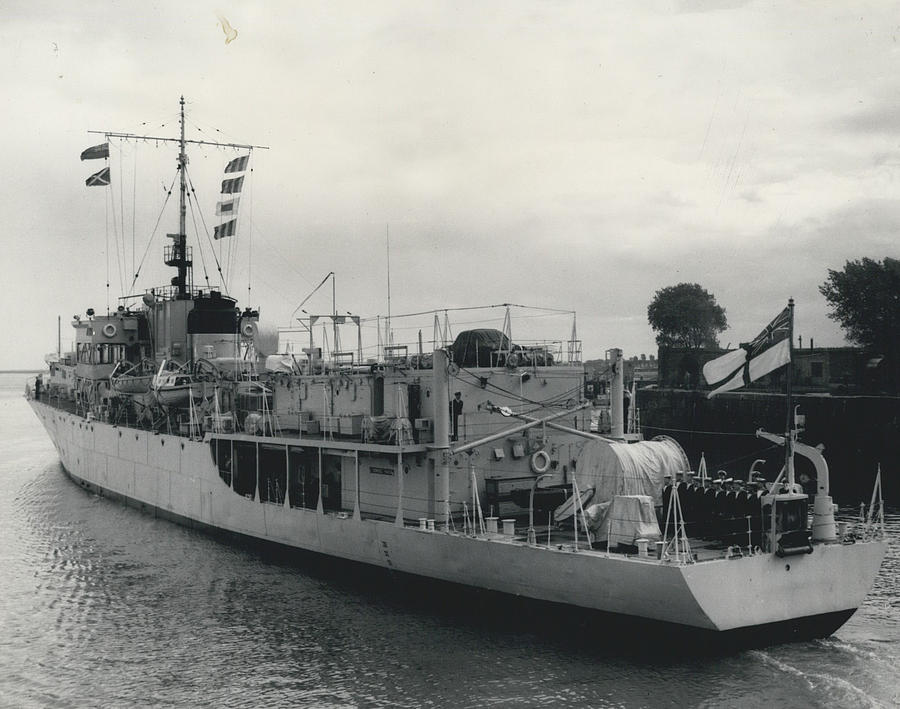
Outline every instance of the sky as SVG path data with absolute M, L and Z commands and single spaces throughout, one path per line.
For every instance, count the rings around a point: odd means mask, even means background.
M 238 230 L 221 254 L 230 294 L 260 310 L 262 320 L 286 327 L 301 302 L 332 271 L 337 310 L 371 317 L 389 312 L 402 313 L 509 303 L 575 312 L 585 360 L 618 346 L 628 356 L 657 351 L 645 312 L 657 289 L 683 282 L 699 282 L 725 308 L 730 328 L 719 337 L 722 346 L 749 340 L 794 297 L 797 333 L 823 347 L 846 344 L 817 287 L 850 259 L 899 257 L 897 187 L 900 132 L 900 5 L 886 2 L 528 2 L 168 2 L 0 2 L 0 73 L 5 166 L 0 301 L 13 327 L 0 353 L 0 369 L 37 367 L 57 343 L 57 315 L 63 319 L 63 349 L 71 340 L 71 315 L 116 306 L 119 297 L 166 283 L 173 273 L 160 264 L 166 233 L 177 230 L 176 194 L 165 201 L 176 167 L 171 143 L 111 141 L 112 188 L 86 187 L 83 181 L 104 161 L 79 161 L 80 151 L 105 139 L 90 130 L 177 136 L 179 96 L 185 96 L 188 139 L 256 144 L 242 200 Z M 197 200 L 187 217 L 195 252 L 195 286 L 218 282 L 209 239 L 223 168 L 234 149 L 192 146 L 188 171 Z M 513 310 L 513 339 L 570 338 L 572 316 L 518 318 Z M 452 329 L 502 325 L 502 310 L 489 321 L 469 310 L 450 314 Z M 309 314 L 332 311 L 332 290 L 329 283 L 302 306 Z M 416 337 L 395 318 L 397 342 Z M 228 26 L 238 34 L 226 44 Z

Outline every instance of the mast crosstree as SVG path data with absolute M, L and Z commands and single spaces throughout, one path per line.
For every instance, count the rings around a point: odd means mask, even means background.
M 152 140 L 160 142 L 177 142 L 179 146 L 177 165 L 179 173 L 179 229 L 177 234 L 168 234 L 174 242 L 171 248 L 166 249 L 165 264 L 177 268 L 178 274 L 172 280 L 172 285 L 176 287 L 176 298 L 182 300 L 191 299 L 192 271 L 192 260 L 190 251 L 187 246 L 186 225 L 186 198 L 187 188 L 186 167 L 188 160 L 186 150 L 187 144 L 251 150 L 256 149 L 269 149 L 268 146 L 189 139 L 185 139 L 185 128 L 184 97 L 180 96 L 180 133 L 178 138 L 146 135 L 122 132 L 92 130 L 88 133 L 102 134 L 108 138 L 116 138 L 142 140 Z

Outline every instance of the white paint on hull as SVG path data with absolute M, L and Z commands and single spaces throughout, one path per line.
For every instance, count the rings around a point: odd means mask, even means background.
M 714 630 L 730 630 L 855 609 L 862 602 L 875 577 L 886 549 L 886 542 L 816 545 L 814 554 L 780 559 L 772 555 L 705 561 L 684 566 L 594 551 L 534 547 L 502 537 L 474 538 L 452 533 L 430 532 L 376 520 L 362 520 L 239 497 L 222 481 L 211 458 L 209 444 L 171 435 L 157 434 L 90 421 L 34 401 L 30 402 L 47 429 L 68 472 L 110 492 L 211 527 L 324 554 L 432 578 L 542 600 Z

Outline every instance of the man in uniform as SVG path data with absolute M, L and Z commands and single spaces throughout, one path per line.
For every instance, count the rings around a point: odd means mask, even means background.
M 452 434 L 451 441 L 458 441 L 458 427 L 459 417 L 462 412 L 463 406 L 463 401 L 461 397 L 461 392 L 457 391 L 454 395 L 454 399 L 451 401 L 452 429 Z

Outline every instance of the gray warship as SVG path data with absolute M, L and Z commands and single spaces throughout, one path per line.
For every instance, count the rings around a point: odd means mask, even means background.
M 217 288 L 195 289 L 185 219 L 187 147 L 194 141 L 185 140 L 183 99 L 177 163 L 180 180 L 180 227 L 164 250 L 164 263 L 176 270 L 170 284 L 154 288 L 102 315 L 89 310 L 73 319 L 75 351 L 48 358 L 50 369 L 30 383 L 26 396 L 57 450 L 65 473 L 79 486 L 186 525 L 390 570 L 429 579 L 713 635 L 751 636 L 765 642 L 830 635 L 855 612 L 871 588 L 887 546 L 874 504 L 869 519 L 857 525 L 836 524 L 828 486 L 828 465 L 817 448 L 799 442 L 794 426 L 782 434 L 758 433 L 785 449 L 785 466 L 776 481 L 764 481 L 752 470 L 723 480 L 694 469 L 674 439 L 645 440 L 625 430 L 622 351 L 612 351 L 609 432 L 592 431 L 580 343 L 574 334 L 556 341 L 513 339 L 511 306 L 501 306 L 502 327 L 462 331 L 452 340 L 436 315 L 432 346 L 382 343 L 373 354 L 362 347 L 362 316 L 332 312 L 305 318 L 309 339 L 301 351 L 286 351 L 254 311 Z M 808 497 L 793 480 L 793 456 L 809 457 L 817 471 L 816 494 Z M 356 330 L 356 346 L 341 349 L 338 329 Z M 330 345 L 314 334 L 324 325 L 334 333 Z

